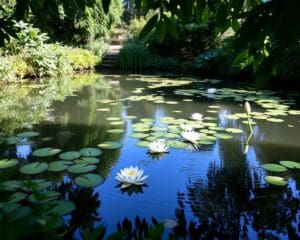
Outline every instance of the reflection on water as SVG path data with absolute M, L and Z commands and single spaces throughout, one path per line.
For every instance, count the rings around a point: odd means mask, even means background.
M 240 120 L 229 119 L 225 116 L 243 112 L 243 100 L 237 95 L 232 95 L 236 98 L 215 99 L 218 95 L 199 94 L 199 89 L 211 87 L 211 83 L 203 82 L 183 83 L 195 79 L 185 78 L 182 85 L 156 88 L 149 88 L 149 82 L 140 81 L 141 77 L 148 80 L 158 78 L 154 76 L 126 75 L 110 75 L 106 76 L 88 75 L 69 80 L 52 80 L 33 86 L 8 86 L 0 93 L 0 103 L 2 110 L 0 116 L 1 128 L 4 133 L 15 133 L 32 126 L 34 130 L 40 133 L 40 137 L 34 140 L 15 145 L 1 144 L 1 157 L 16 157 L 32 162 L 31 154 L 34 149 L 51 146 L 63 149 L 63 151 L 78 150 L 84 147 L 94 147 L 105 141 L 121 141 L 124 145 L 120 150 L 103 150 L 96 172 L 105 178 L 105 183 L 92 189 L 78 187 L 72 183 L 75 177 L 64 172 L 54 173 L 48 172 L 34 178 L 47 178 L 52 182 L 51 189 L 62 193 L 61 199 L 71 200 L 77 208 L 64 218 L 66 224 L 62 233 L 67 237 L 81 238 L 83 233 L 91 231 L 97 226 L 103 226 L 102 236 L 106 236 L 118 230 L 126 230 L 128 239 L 137 239 L 148 234 L 148 227 L 157 223 L 152 217 L 159 221 L 168 219 L 172 226 L 167 226 L 163 238 L 180 239 L 295 239 L 300 237 L 299 227 L 300 221 L 299 169 L 275 175 L 289 178 L 288 185 L 284 187 L 269 186 L 263 179 L 268 173 L 259 166 L 264 163 L 277 163 L 281 160 L 299 161 L 300 147 L 300 127 L 299 116 L 295 115 L 280 116 L 285 122 L 277 123 L 256 119 L 257 125 L 253 125 L 253 136 L 249 139 L 249 128 Z M 156 127 L 165 127 L 160 121 L 161 117 L 188 118 L 192 112 L 201 112 L 206 117 L 217 117 L 218 126 L 226 128 L 238 128 L 243 130 L 243 134 L 233 134 L 233 139 L 218 139 L 214 144 L 196 149 L 170 149 L 170 153 L 154 157 L 148 154 L 146 149 L 135 145 L 138 140 L 129 136 L 133 133 L 133 124 L 139 122 L 139 118 L 154 118 Z M 115 179 L 116 173 L 121 169 L 129 166 L 140 166 L 149 177 L 144 186 L 121 189 Z M 16 171 L 2 171 L 1 181 L 12 179 L 25 178 Z M 124 124 L 111 124 L 110 117 L 123 119 Z M 157 101 L 168 100 L 170 104 L 153 103 L 153 97 Z M 254 104 L 253 111 L 263 112 L 262 108 Z M 292 96 L 283 96 L 287 102 L 294 102 Z M 148 96 L 141 100 L 133 99 L 132 95 L 139 96 Z M 116 134 L 107 131 L 112 129 L 124 129 Z M 209 108 L 216 104 L 221 108 Z M 248 148 L 246 152 L 244 148 L 247 142 Z M 134 115 L 138 118 L 126 118 Z M 237 93 L 244 93 L 237 88 Z M 6 199 L 2 195 L 1 202 Z M 216 88 L 223 86 L 216 84 Z

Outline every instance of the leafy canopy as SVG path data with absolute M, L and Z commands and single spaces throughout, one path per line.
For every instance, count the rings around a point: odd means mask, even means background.
M 216 19 L 217 29 L 221 35 L 230 28 L 236 33 L 232 45 L 232 50 L 236 52 L 237 57 L 233 63 L 242 67 L 251 66 L 255 73 L 258 87 L 262 87 L 268 79 L 280 72 L 284 53 L 289 49 L 299 45 L 300 35 L 300 27 L 298 23 L 300 19 L 298 12 L 300 8 L 300 0 L 199 0 L 136 0 L 137 7 L 146 14 L 150 10 L 157 13 L 148 21 L 140 35 L 143 38 L 155 28 L 158 40 L 163 39 L 167 30 L 176 38 L 178 34 L 170 18 L 176 18 L 185 23 L 192 21 L 201 21 L 212 17 Z

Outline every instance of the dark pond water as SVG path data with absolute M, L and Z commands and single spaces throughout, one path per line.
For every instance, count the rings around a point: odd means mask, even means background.
M 300 122 L 298 94 L 292 93 L 277 93 L 269 91 L 256 92 L 248 86 L 230 88 L 223 83 L 215 80 L 135 75 L 89 75 L 68 79 L 45 80 L 35 85 L 7 86 L 1 90 L 0 100 L 1 110 L 0 117 L 2 136 L 1 159 L 18 158 L 18 164 L 10 168 L 0 167 L 0 179 L 2 186 L 0 209 L 4 203 L 15 203 L 14 214 L 23 206 L 35 207 L 36 202 L 28 200 L 31 192 L 17 187 L 10 191 L 2 185 L 10 179 L 25 182 L 29 179 L 44 179 L 52 182 L 43 191 L 58 191 L 58 195 L 44 202 L 67 200 L 75 204 L 75 210 L 64 216 L 59 229 L 62 238 L 81 238 L 80 232 L 88 232 L 100 225 L 106 226 L 105 238 L 122 227 L 126 230 L 130 220 L 137 234 L 142 232 L 143 226 L 136 218 L 143 219 L 153 227 L 152 218 L 164 223 L 165 229 L 163 239 L 294 239 L 300 238 L 300 200 L 299 196 L 300 170 L 287 168 L 280 172 L 268 171 L 260 166 L 269 163 L 279 164 L 279 161 L 289 161 L 300 162 Z M 106 141 L 121 142 L 123 147 L 115 150 L 102 150 L 100 161 L 92 172 L 105 178 L 103 183 L 93 188 L 84 188 L 75 184 L 74 179 L 81 175 L 63 171 L 55 172 L 46 170 L 37 175 L 23 174 L 19 172 L 20 166 L 36 161 L 48 163 L 59 159 L 59 155 L 41 158 L 31 155 L 36 149 L 51 147 L 67 151 L 77 151 L 86 147 L 96 147 Z M 169 147 L 169 153 L 159 156 L 148 155 L 147 148 L 135 145 L 140 141 L 154 140 L 154 138 L 162 138 L 179 142 L 184 142 L 180 134 L 181 123 L 188 120 L 194 112 L 203 114 L 203 126 L 195 129 L 206 139 L 196 146 L 185 143 L 184 148 Z M 144 174 L 149 175 L 143 186 L 133 186 L 122 189 L 115 177 L 120 170 L 131 166 L 137 166 L 144 170 Z M 252 108 L 253 134 L 251 137 L 244 112 L 244 103 L 248 99 Z M 265 181 L 265 176 L 278 176 L 288 183 L 284 186 L 273 185 Z M 11 138 L 27 130 L 39 132 L 39 136 L 27 138 Z M 146 134 L 142 140 L 130 136 L 137 132 Z M 22 197 L 12 200 L 11 194 L 22 193 Z M 216 93 L 207 94 L 207 88 L 217 88 Z M 16 223 L 12 219 L 7 223 L 12 229 Z M 111 133 L 110 129 L 121 129 L 119 133 Z M 151 123 L 140 127 L 142 121 Z M 29 213 L 24 215 L 24 219 L 32 217 Z M 155 130 L 145 131 L 149 128 L 160 127 Z M 22 217 L 17 219 L 22 224 Z

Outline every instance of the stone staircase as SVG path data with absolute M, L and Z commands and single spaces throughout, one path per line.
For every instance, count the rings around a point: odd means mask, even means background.
M 102 60 L 102 62 L 100 66 L 100 70 L 106 71 L 115 70 L 118 66 L 117 64 L 119 52 L 127 38 L 127 31 L 124 29 L 120 28 L 116 28 L 113 33 L 109 48 L 107 52 L 104 56 Z

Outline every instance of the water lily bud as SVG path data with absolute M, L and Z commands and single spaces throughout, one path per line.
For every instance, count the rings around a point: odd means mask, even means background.
M 245 102 L 245 113 L 246 111 L 247 115 L 250 115 L 251 111 L 251 107 L 249 103 L 250 102 Z
M 244 147 L 244 152 L 242 153 L 247 154 L 249 149 L 249 145 L 247 143 Z

